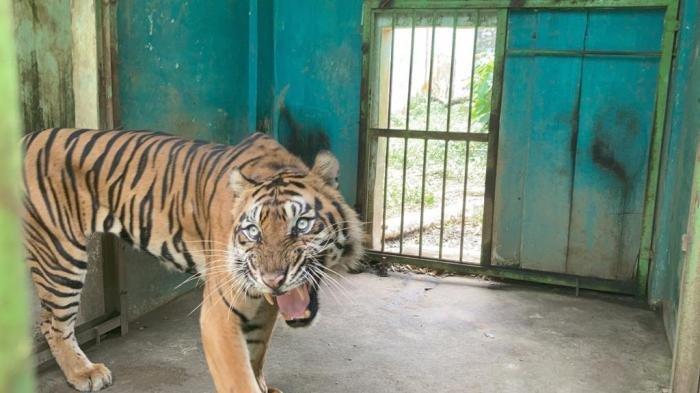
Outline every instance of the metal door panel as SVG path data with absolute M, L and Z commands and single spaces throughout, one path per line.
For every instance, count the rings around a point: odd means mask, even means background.
M 567 272 L 580 275 L 614 279 L 632 279 L 639 251 L 641 232 L 641 218 L 647 173 L 658 65 L 658 58 L 585 58 L 583 66 L 579 132 L 576 153 L 576 171 L 574 177 L 573 206 L 570 233 L 569 258 Z
M 663 25 L 663 10 L 536 10 L 512 11 L 509 15 L 497 172 L 492 259 L 494 265 L 518 266 L 525 269 L 608 279 L 627 280 L 633 279 L 641 242 L 641 226 Z

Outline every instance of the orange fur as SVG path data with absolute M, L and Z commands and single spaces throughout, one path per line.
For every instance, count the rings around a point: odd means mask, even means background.
M 262 294 L 284 295 L 295 288 L 310 288 L 313 297 L 326 269 L 354 264 L 361 254 L 361 229 L 356 215 L 336 189 L 337 161 L 330 153 L 320 154 L 311 170 L 267 135 L 255 134 L 234 147 L 187 140 L 165 134 L 140 131 L 112 131 L 53 129 L 27 135 L 23 140 L 25 155 L 23 171 L 25 194 L 23 215 L 27 261 L 42 305 L 41 330 L 68 382 L 80 391 L 97 391 L 113 383 L 111 373 L 104 365 L 92 363 L 81 350 L 75 338 L 74 326 L 87 267 L 87 242 L 94 233 L 112 233 L 179 270 L 196 270 L 206 281 L 200 321 L 205 355 L 218 392 L 269 392 L 262 374 L 264 358 L 278 310 L 264 301 Z M 284 270 L 287 280 L 278 288 L 269 288 L 261 277 Z M 304 210 L 313 231 L 301 233 L 295 228 Z M 243 222 L 260 230 L 259 238 L 252 242 Z

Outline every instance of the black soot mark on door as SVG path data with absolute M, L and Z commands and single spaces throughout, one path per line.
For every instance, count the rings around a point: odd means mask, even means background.
M 591 149 L 592 160 L 597 165 L 613 174 L 623 185 L 626 191 L 635 175 L 635 163 L 642 159 L 646 159 L 643 151 L 638 151 L 643 144 L 636 140 L 640 135 L 640 125 L 639 120 L 634 112 L 630 112 L 623 109 L 618 109 L 611 112 L 605 113 L 596 119 L 594 126 L 594 137 Z

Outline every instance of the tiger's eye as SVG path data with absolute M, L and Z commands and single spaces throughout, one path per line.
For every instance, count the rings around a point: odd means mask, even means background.
M 244 229 L 246 236 L 253 240 L 257 239 L 260 233 L 259 229 L 256 226 L 252 225 Z
M 309 227 L 309 220 L 307 219 L 301 218 L 303 219 L 299 219 L 296 224 L 296 228 L 301 231 L 306 231 Z

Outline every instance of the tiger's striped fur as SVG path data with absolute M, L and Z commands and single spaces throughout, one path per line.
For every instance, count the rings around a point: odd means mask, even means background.
M 197 270 L 205 279 L 204 299 L 200 319 L 204 347 L 208 365 L 218 391 L 267 392 L 261 368 L 277 314 L 278 305 L 292 303 L 290 325 L 305 325 L 314 317 L 318 304 L 316 292 L 325 271 L 355 263 L 361 254 L 361 230 L 356 214 L 344 201 L 337 189 L 338 162 L 330 153 L 320 153 L 311 170 L 270 137 L 256 132 L 235 147 L 190 140 L 157 132 L 72 129 L 50 129 L 25 136 L 23 176 L 25 192 L 23 215 L 26 257 L 42 306 L 40 328 L 69 383 L 80 391 L 97 391 L 112 383 L 111 372 L 103 365 L 90 362 L 77 344 L 74 327 L 87 268 L 87 243 L 93 233 L 112 233 L 179 270 Z M 297 315 L 300 305 L 308 304 L 303 319 Z M 270 305 L 263 299 L 275 296 Z

